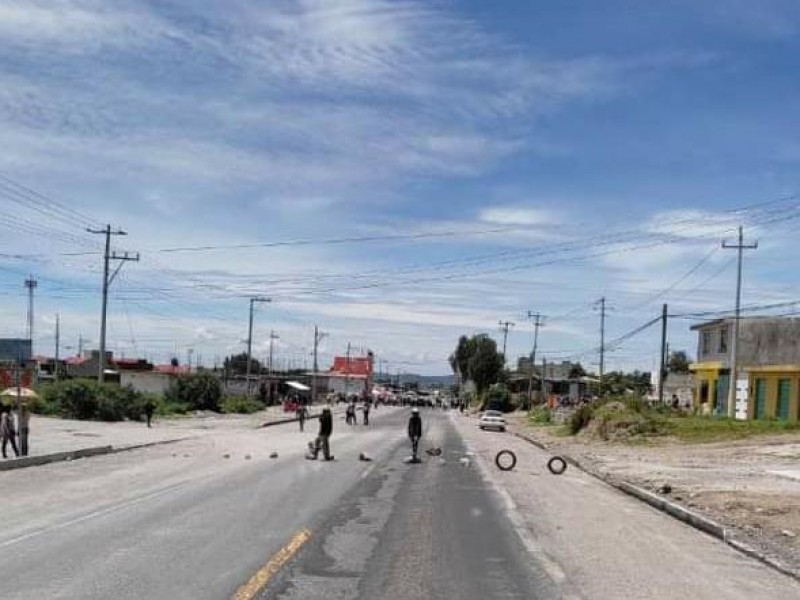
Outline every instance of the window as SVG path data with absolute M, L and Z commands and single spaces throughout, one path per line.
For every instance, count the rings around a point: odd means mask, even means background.
M 723 327 L 725 328 L 720 329 L 718 351 L 721 355 L 727 353 L 728 349 L 728 331 L 727 327 Z
M 701 354 L 706 355 L 710 354 L 711 350 L 711 331 L 702 331 L 701 334 Z

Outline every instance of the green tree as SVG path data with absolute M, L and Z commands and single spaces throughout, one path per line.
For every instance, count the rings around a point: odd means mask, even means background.
M 454 373 L 460 377 L 463 383 L 470 378 L 469 373 L 469 362 L 475 350 L 475 344 L 474 337 L 472 338 L 462 335 L 459 339 L 456 349 L 451 355 L 449 359 L 451 367 Z
M 504 368 L 504 358 L 497 350 L 496 342 L 486 334 L 471 337 L 471 345 L 473 349 L 468 362 L 468 378 L 474 382 L 478 394 L 482 396 L 489 387 L 500 379 Z
M 587 376 L 587 374 L 585 370 L 580 363 L 575 363 L 571 368 L 568 375 L 569 379 L 576 379 Z
M 671 352 L 668 361 L 667 366 L 668 372 L 681 373 L 688 373 L 690 361 L 687 352 L 681 350 Z
M 225 358 L 224 363 L 224 367 L 229 374 L 238 375 L 245 375 L 247 372 L 247 353 L 243 352 Z M 261 372 L 262 366 L 259 361 L 251 357 L 250 364 L 250 374 L 257 374 Z
M 210 373 L 199 373 L 178 378 L 166 393 L 165 398 L 169 403 L 189 405 L 193 410 L 209 410 L 219 412 L 223 391 L 219 379 Z

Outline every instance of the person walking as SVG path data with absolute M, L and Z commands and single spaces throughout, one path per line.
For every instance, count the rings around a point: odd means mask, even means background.
M 332 434 L 333 424 L 332 412 L 330 406 L 325 406 L 322 411 L 319 420 L 320 425 L 318 435 L 315 441 L 309 444 L 312 446 L 309 458 L 316 460 L 321 449 L 326 462 L 335 459 L 330 453 L 329 439 Z
M 297 415 L 300 431 L 300 432 L 304 432 L 304 424 L 309 415 L 308 416 L 308 411 L 305 404 L 299 404 L 297 411 Z
M 0 436 L 2 448 L 2 454 L 3 458 L 8 458 L 7 453 L 7 446 L 10 441 L 15 456 L 19 457 L 19 453 L 15 438 L 15 434 L 14 419 L 9 406 L 2 406 L 0 414 Z
M 146 402 L 143 407 L 146 418 L 146 423 L 148 428 L 151 428 L 151 423 L 152 419 L 156 406 L 153 400 L 148 398 Z
M 346 408 L 346 423 L 349 425 L 355 425 L 356 423 L 355 404 L 351 401 Z
M 18 416 L 19 437 L 20 445 L 19 449 L 21 456 L 28 456 L 29 450 L 29 437 L 30 411 L 27 402 L 22 402 L 19 409 Z
M 422 436 L 422 422 L 418 408 L 414 407 L 408 422 L 408 435 L 412 444 L 412 461 L 416 462 L 419 461 L 418 454 L 418 448 L 419 442 Z
M 363 424 L 366 426 L 370 425 L 369 424 L 369 420 L 370 404 L 367 400 L 364 405 L 363 408 Z

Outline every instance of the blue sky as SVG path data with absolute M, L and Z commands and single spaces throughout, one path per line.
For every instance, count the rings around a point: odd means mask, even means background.
M 256 354 L 265 355 L 269 329 L 277 331 L 281 360 L 307 361 L 314 323 L 324 329 L 323 363 L 348 345 L 372 349 L 395 370 L 442 373 L 459 333 L 497 332 L 498 319 L 516 321 L 509 339 L 510 357 L 530 351 L 529 309 L 549 316 L 540 345 L 552 361 L 578 353 L 585 364 L 596 362 L 598 316 L 591 303 L 604 294 L 614 309 L 608 317 L 609 338 L 620 335 L 655 317 L 664 301 L 676 312 L 725 310 L 731 306 L 735 272 L 730 251 L 713 249 L 741 223 L 762 246 L 746 260 L 746 304 L 796 300 L 797 202 L 790 200 L 732 213 L 736 209 L 800 193 L 800 7 L 796 2 L 724 0 L 711 3 L 404 1 L 373 0 L 237 2 L 5 1 L 0 5 L 0 187 L 0 321 L 5 336 L 24 333 L 24 274 L 38 276 L 36 348 L 51 352 L 55 312 L 61 313 L 63 344 L 74 347 L 80 334 L 98 343 L 99 240 L 81 227 L 109 223 L 129 231 L 114 247 L 141 251 L 142 262 L 127 264 L 112 287 L 109 341 L 116 352 L 164 361 L 191 348 L 206 364 L 244 347 L 248 294 L 267 294 L 274 302 L 258 309 Z M 609 368 L 651 369 L 657 355 L 658 333 L 654 327 L 609 354 Z M 174 248 L 399 235 L 414 239 L 183 251 Z M 669 328 L 672 347 L 692 349 L 691 321 L 674 319 Z M 37 212 L 31 190 L 70 209 L 70 215 Z

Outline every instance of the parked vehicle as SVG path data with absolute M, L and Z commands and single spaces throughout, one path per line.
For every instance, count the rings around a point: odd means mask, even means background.
M 492 429 L 504 432 L 506 429 L 506 421 L 503 415 L 500 411 L 490 410 L 486 410 L 481 416 L 478 423 L 478 427 L 482 430 Z

